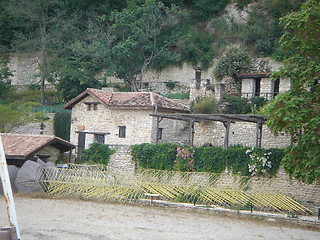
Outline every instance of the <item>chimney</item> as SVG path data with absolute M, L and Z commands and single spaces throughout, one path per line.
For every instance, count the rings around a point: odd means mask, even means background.
M 115 92 L 118 90 L 116 88 L 112 87 L 102 87 L 101 90 L 105 92 Z
M 201 79 L 201 72 L 202 68 L 199 66 L 197 66 L 194 68 L 195 72 L 195 79 L 198 81 L 202 80 Z

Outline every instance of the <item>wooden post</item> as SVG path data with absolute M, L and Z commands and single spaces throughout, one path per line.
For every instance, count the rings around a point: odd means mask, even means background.
M 160 120 L 159 119 L 161 118 L 157 117 L 157 118 L 156 122 L 157 120 L 156 125 L 156 143 L 158 143 L 159 137 L 158 139 L 159 131 L 159 126 Z
M 193 119 L 189 121 L 189 146 L 193 146 L 194 136 L 194 119 Z
M 256 127 L 256 147 L 261 148 L 262 138 L 262 123 L 260 119 L 258 122 L 257 120 Z
M 158 143 L 159 137 L 159 125 L 160 123 L 163 119 L 163 117 L 161 117 L 157 116 L 156 129 L 156 143 Z
M 6 203 L 7 214 L 10 227 L 15 227 L 16 239 L 20 239 L 20 234 L 18 224 L 15 207 L 14 202 L 11 185 L 7 166 L 2 140 L 1 135 L 0 136 L 0 175 L 2 183 L 4 196 L 4 199 Z
M 223 122 L 223 123 L 226 129 L 225 134 L 224 142 L 224 146 L 225 148 L 229 147 L 229 139 L 230 125 L 231 121 L 229 120 L 225 122 Z

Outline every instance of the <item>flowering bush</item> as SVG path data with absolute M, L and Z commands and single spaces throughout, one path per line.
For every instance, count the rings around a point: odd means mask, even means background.
M 257 154 L 259 153 L 254 152 L 254 150 L 252 147 L 251 151 L 249 148 L 246 152 L 246 153 L 250 158 L 248 165 L 248 170 L 250 174 L 251 172 L 251 176 L 258 175 L 266 174 L 272 168 L 272 164 L 270 158 L 272 152 Z
M 179 171 L 195 171 L 194 166 L 194 150 L 190 148 L 186 147 L 177 147 L 176 161 L 175 159 L 174 162 L 174 168 L 172 169 Z

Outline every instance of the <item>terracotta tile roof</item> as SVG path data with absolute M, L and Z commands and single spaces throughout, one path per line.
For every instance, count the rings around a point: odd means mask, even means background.
M 103 90 L 88 88 L 88 89 L 73 99 L 63 107 L 67 109 L 70 109 L 76 104 L 83 99 L 89 95 L 96 97 L 98 100 L 107 106 L 111 107 L 134 108 L 140 109 L 149 108 L 151 109 L 156 108 L 159 110 L 164 110 L 172 112 L 182 112 L 186 113 L 191 111 L 187 106 L 177 103 L 172 100 L 155 93 L 151 92 L 107 92 Z
M 245 73 L 239 74 L 238 73 L 237 78 L 241 79 L 250 78 L 268 78 L 270 76 L 270 72 L 261 72 L 257 73 Z
M 49 145 L 65 151 L 75 148 L 75 146 L 69 142 L 55 136 L 45 135 L 20 134 L 10 134 L 0 133 L 6 157 L 15 158 L 26 158 L 30 157 L 38 151 L 44 147 Z

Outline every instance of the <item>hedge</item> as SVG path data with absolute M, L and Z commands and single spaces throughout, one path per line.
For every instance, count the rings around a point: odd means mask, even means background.
M 153 144 L 146 143 L 142 144 L 131 146 L 131 152 L 133 159 L 141 168 L 165 170 L 171 170 L 190 171 L 205 172 L 220 173 L 226 170 L 230 171 L 235 174 L 239 174 L 245 176 L 261 175 L 262 174 L 274 175 L 278 170 L 285 151 L 284 149 L 277 149 L 273 148 L 269 149 L 256 148 L 252 148 L 237 146 L 227 148 L 217 147 L 195 147 L 191 148 L 187 146 L 183 146 L 176 144 L 167 143 L 161 144 Z M 181 156 L 178 157 L 177 147 L 180 149 L 188 149 L 188 151 L 193 153 L 193 155 L 186 157 L 185 165 L 181 166 Z
M 140 167 L 145 168 L 157 169 L 162 170 L 173 170 L 174 162 L 176 158 L 177 150 L 178 145 L 169 143 L 159 144 L 154 144 L 142 143 L 144 144 L 134 145 L 131 148 L 131 153 L 134 161 L 138 163 Z

